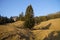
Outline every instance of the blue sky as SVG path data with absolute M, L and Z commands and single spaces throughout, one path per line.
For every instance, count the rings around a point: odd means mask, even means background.
M 0 15 L 9 17 L 12 16 L 18 16 L 21 12 L 25 13 L 27 6 L 31 4 L 34 10 L 34 15 L 37 16 L 41 16 L 46 15 L 60 11 L 60 0 L 0 0 Z

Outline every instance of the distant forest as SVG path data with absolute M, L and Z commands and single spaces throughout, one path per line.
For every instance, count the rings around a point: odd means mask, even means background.
M 12 23 L 18 21 L 24 21 L 28 18 L 26 17 L 31 17 L 32 19 L 32 17 L 34 18 L 35 22 L 35 24 L 38 24 L 44 21 L 46 21 L 52 19 L 60 18 L 60 12 L 57 12 L 53 14 L 50 14 L 46 16 L 40 16 L 34 17 L 32 16 L 35 14 L 31 14 L 35 12 L 33 12 L 33 9 L 31 5 L 29 5 L 26 10 L 25 16 L 23 12 L 19 14 L 19 16 L 14 17 L 14 16 L 9 18 L 7 17 L 1 16 L 1 13 L 0 16 L 0 25 L 2 25 L 8 23 Z

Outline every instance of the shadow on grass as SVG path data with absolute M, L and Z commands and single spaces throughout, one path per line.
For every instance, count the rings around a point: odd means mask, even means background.
M 44 27 L 41 28 L 41 30 L 45 30 L 50 28 L 49 27 L 51 26 L 51 23 L 50 23 Z
M 51 32 L 48 36 L 49 37 L 45 37 L 44 40 L 60 40 L 60 31 L 55 31 Z

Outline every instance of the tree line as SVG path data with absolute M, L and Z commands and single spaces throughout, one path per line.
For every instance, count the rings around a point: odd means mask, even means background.
M 60 12 L 58 12 L 44 16 L 38 16 L 34 17 L 35 23 L 36 24 L 38 24 L 44 21 L 49 21 L 47 20 L 53 19 L 60 18 Z M 25 18 L 26 14 L 24 17 L 23 13 L 24 14 L 23 12 L 19 15 L 18 20 L 23 21 L 24 21 L 27 19 Z M 26 15 L 29 16 L 29 15 L 30 14 Z
M 30 28 L 30 30 L 33 26 L 42 22 L 45 21 L 52 19 L 60 18 L 60 12 L 54 13 L 55 14 L 50 14 L 46 16 L 40 16 L 34 17 L 34 11 L 31 5 L 29 5 L 26 10 L 25 15 L 23 15 L 24 13 L 23 12 L 19 15 L 18 20 L 22 21 L 26 21 L 25 22 L 24 26 Z
M 15 21 L 11 18 L 13 17 L 7 18 L 9 17 L 5 17 L 0 15 L 0 25 L 6 24 L 7 23 L 11 23 Z
M 46 15 L 48 16 L 43 16 L 35 17 L 35 23 L 39 24 L 40 22 L 47 21 L 51 19 L 53 19 L 60 18 L 60 12 L 55 12 L 57 13 Z
M 24 26 L 26 27 L 24 28 L 29 28 L 30 29 L 36 24 L 38 24 L 44 21 L 46 21 L 52 19 L 60 18 L 60 12 L 54 13 L 55 14 L 50 14 L 46 16 L 40 16 L 34 17 L 34 11 L 32 7 L 32 5 L 29 5 L 26 10 L 25 14 L 25 16 L 23 12 L 18 15 L 20 16 L 17 16 L 16 20 L 19 21 L 25 21 Z M 0 15 L 0 24 L 4 24 L 9 23 L 15 22 L 14 21 L 13 17 L 7 18 L 8 17 L 4 17 Z

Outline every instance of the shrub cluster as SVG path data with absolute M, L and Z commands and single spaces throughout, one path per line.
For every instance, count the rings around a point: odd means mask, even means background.
M 7 23 L 11 23 L 15 21 L 11 18 L 4 17 L 0 15 L 0 25 L 6 24 Z

